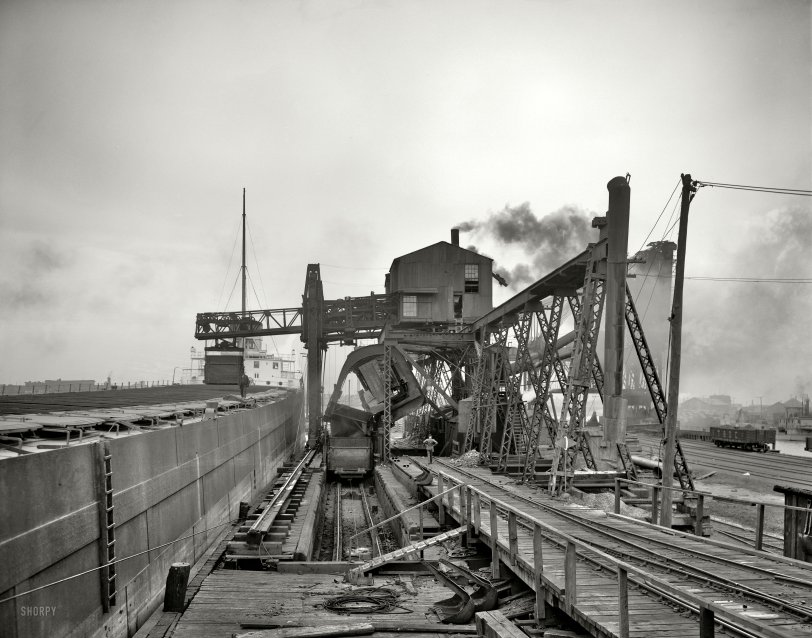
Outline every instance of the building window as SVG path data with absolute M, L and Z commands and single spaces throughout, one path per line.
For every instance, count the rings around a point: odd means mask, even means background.
M 402 303 L 403 304 L 402 313 L 402 317 L 417 317 L 417 295 L 404 295 Z
M 479 292 L 479 264 L 465 264 L 465 269 L 464 273 L 465 277 L 465 286 L 464 291 L 467 293 L 475 293 Z
M 259 374 L 257 373 L 255 373 L 254 376 L 255 379 L 258 379 L 259 378 Z
M 272 366 L 274 370 L 275 369 L 278 369 L 279 365 L 278 362 L 273 362 Z
M 253 363 L 253 367 L 255 368 L 259 368 L 260 366 L 260 362 L 258 361 L 254 361 Z

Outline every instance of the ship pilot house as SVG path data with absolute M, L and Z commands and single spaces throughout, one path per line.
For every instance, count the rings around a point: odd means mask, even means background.
M 453 326 L 471 322 L 492 310 L 492 259 L 459 246 L 459 229 L 451 229 L 451 243 L 442 241 L 394 259 L 386 276 L 385 287 L 388 294 L 396 293 L 399 299 L 397 313 L 396 326 L 403 328 L 426 326 Z

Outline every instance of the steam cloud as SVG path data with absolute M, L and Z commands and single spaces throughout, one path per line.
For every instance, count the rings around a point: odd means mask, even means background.
M 494 267 L 494 271 L 506 278 L 512 288 L 518 289 L 538 279 L 583 251 L 589 242 L 597 241 L 597 230 L 590 227 L 594 214 L 573 206 L 567 206 L 539 218 L 532 212 L 529 202 L 514 207 L 506 206 L 503 210 L 490 214 L 486 220 L 465 222 L 458 225 L 460 231 L 481 234 L 489 234 L 502 244 L 519 246 L 533 260 L 528 264 L 519 264 L 510 270 L 500 266 Z
M 683 345 L 683 387 L 686 392 L 701 395 L 717 392 L 733 394 L 735 400 L 746 403 L 760 397 L 783 400 L 812 391 L 812 341 L 809 337 L 809 319 L 812 315 L 812 296 L 807 283 L 689 281 L 685 282 Z M 772 210 L 746 231 L 747 240 L 731 252 L 726 266 L 738 277 L 775 278 L 812 278 L 812 262 L 809 258 L 809 243 L 812 238 L 812 210 L 796 207 Z

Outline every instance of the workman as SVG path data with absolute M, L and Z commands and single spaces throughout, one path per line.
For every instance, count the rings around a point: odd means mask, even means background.
M 241 396 L 243 398 L 245 398 L 247 389 L 250 384 L 250 378 L 245 374 L 243 374 L 240 380 L 239 385 Z
M 423 442 L 426 448 L 428 463 L 431 464 L 433 459 L 433 454 L 434 448 L 437 442 L 430 434 Z

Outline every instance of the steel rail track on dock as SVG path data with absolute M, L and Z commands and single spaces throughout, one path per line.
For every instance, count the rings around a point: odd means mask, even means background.
M 430 492 L 458 484 L 460 496 L 445 504 L 446 509 L 474 531 L 489 539 L 493 550 L 531 586 L 540 585 L 546 602 L 559 607 L 596 635 L 637 635 L 708 636 L 709 617 L 727 630 L 745 636 L 792 636 L 812 635 L 812 627 L 807 623 L 812 611 L 806 603 L 812 595 L 812 567 L 806 563 L 720 543 L 708 544 L 696 538 L 588 508 L 560 505 L 525 486 L 500 484 L 474 470 L 465 470 L 439 460 L 433 472 L 440 478 Z M 618 590 L 625 590 L 626 604 L 619 599 Z

